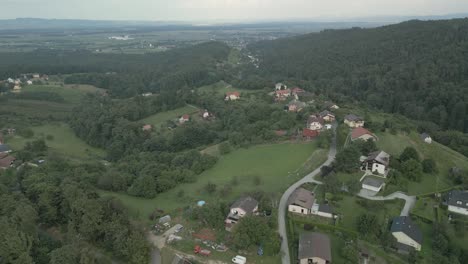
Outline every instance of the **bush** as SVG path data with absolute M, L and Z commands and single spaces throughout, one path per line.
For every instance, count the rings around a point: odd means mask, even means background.
M 216 191 L 217 187 L 217 185 L 213 183 L 209 182 L 210 183 L 206 184 L 204 188 L 207 193 L 212 194 Z
M 426 159 L 422 161 L 423 172 L 426 173 L 433 173 L 437 172 L 437 166 L 434 160 L 432 159 Z
M 46 138 L 46 140 L 51 141 L 55 138 L 54 137 L 53 135 L 47 135 Z
M 230 153 L 232 149 L 230 143 L 228 142 L 224 142 L 219 145 L 218 149 L 221 155 L 224 155 Z

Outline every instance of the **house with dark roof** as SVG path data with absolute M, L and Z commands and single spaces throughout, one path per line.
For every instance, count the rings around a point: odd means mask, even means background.
M 410 217 L 406 216 L 400 216 L 394 218 L 392 222 L 391 229 L 390 231 L 397 241 L 397 247 L 399 251 L 403 252 L 407 252 L 413 249 L 417 251 L 421 251 L 422 239 L 422 234 L 418 226 L 413 223 Z
M 12 150 L 11 149 L 8 145 L 4 144 L 0 144 L 0 153 L 11 153 Z
M 356 127 L 358 128 L 354 128 L 351 133 L 351 139 L 352 141 L 359 140 L 363 140 L 365 141 L 370 140 L 377 141 L 378 139 L 374 134 L 365 128 L 361 127 Z
M 385 185 L 385 180 L 370 176 L 366 176 L 362 182 L 362 188 L 373 192 L 379 192 Z
M 329 122 L 334 122 L 336 118 L 335 119 L 335 115 L 331 112 L 327 110 L 325 110 L 321 112 L 320 111 L 319 115 L 324 121 Z
M 288 201 L 288 211 L 290 212 L 302 214 L 306 215 L 311 213 L 311 210 L 315 200 L 315 198 L 314 194 L 310 191 L 303 188 L 298 188 L 293 192 Z
M 1 153 L 0 156 L 0 169 L 7 169 L 11 167 L 16 159 L 15 158 L 15 157 L 8 155 L 10 154 L 5 153 Z
M 452 191 L 448 192 L 445 198 L 445 203 L 446 203 L 448 207 L 448 211 L 455 213 L 464 215 L 468 215 L 468 191 L 452 190 Z
M 429 134 L 425 133 L 422 133 L 420 136 L 421 140 L 422 140 L 426 143 L 430 144 L 432 143 L 432 139 Z
M 332 207 L 328 204 L 322 203 L 323 204 L 319 204 L 315 201 L 313 205 L 311 210 L 311 214 L 314 215 L 327 218 L 334 218 L 334 215 Z
M 299 101 L 295 99 L 296 100 L 292 100 L 287 106 L 289 112 L 299 112 L 303 110 L 307 105 L 306 103 Z
M 363 118 L 358 116 L 354 114 L 349 114 L 344 117 L 344 123 L 350 127 L 353 128 L 359 127 L 363 127 L 365 123 Z
M 258 211 L 258 201 L 257 201 L 251 197 L 242 197 L 232 204 L 228 215 L 225 221 L 225 227 L 227 231 L 231 231 L 233 226 L 242 218 L 248 215 L 256 214 Z
M 362 162 L 362 167 L 360 168 L 364 171 L 367 171 L 374 174 L 375 175 L 379 176 L 386 177 L 389 169 L 390 158 L 389 154 L 383 151 L 377 151 L 370 153 L 368 157 Z
M 324 234 L 318 233 L 302 233 L 299 238 L 298 255 L 298 259 L 300 264 L 325 264 L 332 263 L 331 246 L 330 240 L 328 236 Z

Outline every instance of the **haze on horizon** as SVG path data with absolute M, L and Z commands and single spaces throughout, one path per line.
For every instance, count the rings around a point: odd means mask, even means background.
M 392 16 L 430 16 L 457 13 L 468 13 L 468 1 L 458 0 L 312 0 L 0 0 L 2 8 L 0 19 L 11 19 L 23 17 L 69 19 L 125 20 L 184 21 L 233 20 L 269 20 L 342 18 Z

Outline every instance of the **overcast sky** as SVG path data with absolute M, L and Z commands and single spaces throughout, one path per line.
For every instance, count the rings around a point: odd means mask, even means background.
M 0 0 L 0 19 L 23 17 L 85 19 L 100 19 L 105 20 L 109 19 L 124 20 L 181 20 L 186 21 L 203 20 L 256 20 L 275 19 L 279 20 L 292 19 L 343 18 L 385 16 L 440 15 L 455 13 L 468 13 L 468 0 Z

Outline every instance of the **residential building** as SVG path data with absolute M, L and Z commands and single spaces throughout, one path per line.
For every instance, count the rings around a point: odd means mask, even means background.
M 143 93 L 142 96 L 145 97 L 149 97 L 153 95 L 153 93 L 149 92 L 145 93 Z
M 363 141 L 371 140 L 376 141 L 378 140 L 377 136 L 376 136 L 368 130 L 362 127 L 357 127 L 353 129 L 351 133 L 351 139 L 352 141 L 359 140 L 365 140 Z
M 468 191 L 452 190 L 447 194 L 446 199 L 446 203 L 448 207 L 448 211 L 455 213 L 464 215 L 468 215 Z
M 362 182 L 362 188 L 376 193 L 380 191 L 385 185 L 385 180 L 370 176 L 366 176 Z
M 418 226 L 413 223 L 410 217 L 406 216 L 400 216 L 394 218 L 392 222 L 391 229 L 390 231 L 397 241 L 397 247 L 400 252 L 407 252 L 414 248 L 417 252 L 421 250 L 422 240 L 422 234 Z
M 227 92 L 225 96 L 225 101 L 232 101 L 240 99 L 240 93 L 238 92 Z
M 228 215 L 225 221 L 225 227 L 227 231 L 231 231 L 233 226 L 242 218 L 246 216 L 247 215 L 256 214 L 258 211 L 258 202 L 254 199 L 251 197 L 243 197 L 236 201 L 230 208 L 229 214 Z
M 332 124 L 325 124 L 325 129 L 328 130 L 332 129 L 333 128 Z
M 350 115 L 346 115 L 344 119 L 344 123 L 350 127 L 353 128 L 359 127 L 363 127 L 365 122 L 364 122 L 363 118 L 362 118 L 358 116 L 353 114 L 348 114 Z
M 327 264 L 332 263 L 331 246 L 330 240 L 328 236 L 324 234 L 318 233 L 311 233 L 307 232 L 301 234 L 299 239 L 298 254 L 299 264 Z
M 311 210 L 311 214 L 327 218 L 334 218 L 333 210 L 331 206 L 327 204 L 319 204 L 315 202 L 314 203 Z
M 14 87 L 12 92 L 15 93 L 20 93 L 22 88 L 19 84 L 16 84 Z
M 323 128 L 324 124 L 324 120 L 319 116 L 315 115 L 311 115 L 308 119 L 307 124 L 307 128 L 311 130 L 320 130 Z
M 293 88 L 291 90 L 293 95 L 300 95 L 300 94 L 305 92 L 304 90 L 298 87 Z
M 377 151 L 370 153 L 368 157 L 362 162 L 362 170 L 372 172 L 370 173 L 381 175 L 384 177 L 386 177 L 389 168 L 390 156 L 389 154 L 383 151 Z
M 275 93 L 277 100 L 284 100 L 289 97 L 291 96 L 291 91 L 290 89 L 286 89 L 284 90 L 276 90 Z
M 144 131 L 151 131 L 152 129 L 152 125 L 148 124 L 147 124 L 143 126 L 142 129 Z
M 306 103 L 296 100 L 292 100 L 287 106 L 289 112 L 299 112 L 303 110 L 307 105 Z
M 190 116 L 187 114 L 182 115 L 179 119 L 179 123 L 182 124 L 186 123 L 186 122 L 190 121 Z
M 288 211 L 290 212 L 302 214 L 306 215 L 311 213 L 311 210 L 314 203 L 315 198 L 314 194 L 310 191 L 303 188 L 297 188 L 292 194 L 289 199 L 288 204 Z
M 12 156 L 6 153 L 1 153 L 0 156 L 0 169 L 6 169 L 11 167 L 16 159 Z
M 331 112 L 327 110 L 325 110 L 321 112 L 320 111 L 319 115 L 324 121 L 329 122 L 334 122 L 335 120 L 335 115 Z
M 275 90 L 277 91 L 281 90 L 285 90 L 287 89 L 287 85 L 286 85 L 282 83 L 277 83 L 275 86 Z
M 422 133 L 420 136 L 421 139 L 426 143 L 430 144 L 432 143 L 432 139 L 429 134 L 425 133 Z
M 319 135 L 319 131 L 317 130 L 309 130 L 311 129 L 304 128 L 302 132 L 302 137 L 307 140 L 309 140 L 313 139 Z
M 33 81 L 29 80 L 27 82 L 28 85 L 32 85 L 33 83 Z
M 332 110 L 340 109 L 339 108 L 339 106 L 331 102 L 325 102 L 324 107 L 325 105 L 325 108 Z

